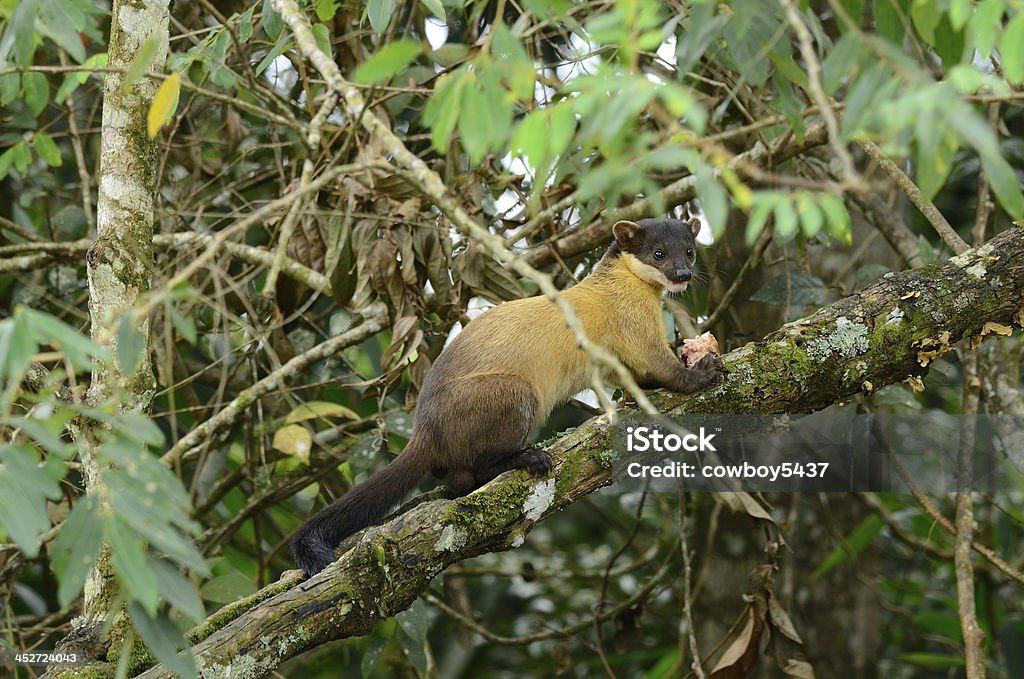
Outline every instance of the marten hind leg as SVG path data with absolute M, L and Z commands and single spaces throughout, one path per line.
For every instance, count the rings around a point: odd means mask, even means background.
M 505 375 L 487 375 L 459 383 L 440 396 L 446 400 L 450 412 L 458 412 L 462 417 L 445 422 L 443 427 L 436 427 L 441 441 L 439 447 L 450 452 L 445 467 L 438 475 L 450 491 L 457 495 L 465 494 L 489 481 L 499 474 L 510 469 L 525 468 L 536 474 L 546 473 L 551 467 L 550 455 L 545 451 L 527 447 L 526 442 L 533 426 L 537 407 L 537 399 L 531 386 L 521 378 Z

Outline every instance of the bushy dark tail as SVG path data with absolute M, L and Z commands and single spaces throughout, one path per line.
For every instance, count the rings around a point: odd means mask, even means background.
M 411 442 L 395 460 L 306 521 L 295 534 L 291 543 L 291 551 L 296 563 L 311 577 L 319 572 L 335 560 L 334 550 L 343 539 L 370 525 L 378 522 L 411 491 L 415 488 L 429 470 L 415 444 Z

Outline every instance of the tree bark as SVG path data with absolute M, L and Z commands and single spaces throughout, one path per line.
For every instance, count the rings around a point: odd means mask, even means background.
M 381 620 L 407 608 L 445 567 L 472 556 L 518 547 L 538 522 L 610 482 L 611 428 L 606 418 L 596 417 L 548 447 L 557 462 L 553 472 L 541 480 L 520 472 L 508 473 L 465 497 L 427 501 L 351 539 L 343 556 L 316 578 L 298 583 L 293 575 L 265 589 L 247 604 L 220 611 L 192 634 L 193 650 L 205 676 L 219 676 L 230 668 L 235 677 L 263 677 L 290 657 L 332 640 L 366 634 Z M 986 323 L 1023 323 L 1024 312 L 1024 229 L 1011 228 L 986 244 L 943 263 L 887 275 L 872 286 L 724 356 L 731 373 L 724 384 L 694 397 L 657 392 L 655 400 L 662 412 L 771 413 L 814 411 L 861 391 L 868 391 L 924 372 L 924 365 L 959 341 L 986 337 Z M 172 676 L 159 665 L 140 675 L 147 678 Z

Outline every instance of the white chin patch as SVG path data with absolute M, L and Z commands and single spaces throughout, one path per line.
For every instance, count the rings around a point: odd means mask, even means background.
M 664 284 L 665 288 L 670 292 L 675 293 L 679 293 L 684 291 L 687 289 L 688 283 L 687 282 L 677 283 L 670 282 L 665 279 Z

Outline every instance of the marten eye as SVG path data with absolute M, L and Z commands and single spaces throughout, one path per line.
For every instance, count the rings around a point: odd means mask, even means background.
M 690 249 L 688 249 L 686 253 L 688 258 L 693 258 L 694 256 L 694 251 L 691 247 Z
M 665 253 L 661 250 L 655 250 L 653 253 L 653 257 L 658 260 L 661 260 L 665 258 Z

